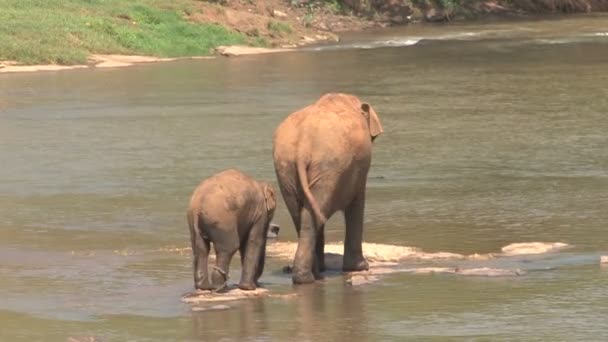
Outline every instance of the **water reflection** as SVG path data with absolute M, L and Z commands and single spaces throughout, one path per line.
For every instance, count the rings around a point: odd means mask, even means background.
M 338 318 L 343 320 L 343 325 L 340 330 L 341 333 L 334 337 L 333 341 L 343 341 L 347 342 L 358 341 L 366 341 L 370 340 L 369 332 L 374 329 L 371 319 L 367 313 L 367 308 L 364 302 L 365 297 L 363 289 L 357 289 L 345 284 L 343 291 L 340 291 L 340 301 L 338 304 L 339 311 Z
M 298 341 L 366 341 L 370 339 L 369 332 L 371 325 L 365 302 L 365 290 L 354 288 L 344 282 L 342 277 L 329 279 L 330 285 L 327 280 L 314 285 L 294 287 L 295 297 L 276 299 L 256 299 L 220 304 L 215 311 L 212 307 L 205 311 L 191 313 L 194 340 L 233 340 L 237 341 L 250 340 L 287 340 L 294 339 Z
M 335 320 L 328 316 L 326 304 L 326 293 L 327 289 L 319 284 L 315 284 L 311 286 L 305 286 L 297 288 L 298 297 L 296 301 L 296 319 L 297 323 L 296 328 L 296 335 L 300 338 L 311 341 L 318 340 L 321 334 L 324 334 L 335 329 Z M 333 326 L 327 327 L 328 323 Z
M 331 283 L 342 283 L 342 286 L 330 287 L 323 283 L 297 288 L 298 297 L 297 304 L 297 315 L 295 319 L 298 323 L 296 329 L 298 337 L 310 341 L 326 340 L 331 341 L 364 341 L 368 340 L 369 321 L 363 300 L 363 292 L 348 285 L 341 279 L 332 279 Z
M 259 340 L 268 330 L 268 316 L 265 301 L 254 299 L 252 300 L 244 300 L 238 303 L 230 303 L 226 305 L 231 308 L 196 312 L 192 312 L 191 317 L 193 325 L 194 336 L 202 341 L 226 339 L 241 341 L 251 339 Z

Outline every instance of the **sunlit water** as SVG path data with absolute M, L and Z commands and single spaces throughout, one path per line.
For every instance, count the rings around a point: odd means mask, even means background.
M 0 75 L 0 341 L 65 341 L 70 336 L 96 336 L 107 341 L 290 340 L 304 341 L 449 340 L 605 341 L 608 337 L 608 267 L 599 266 L 599 256 L 608 253 L 608 16 L 589 16 L 547 21 L 409 27 L 346 37 L 341 45 L 312 48 L 308 51 L 205 61 L 186 61 L 115 69 Z M 299 293 L 292 299 L 268 298 L 229 303 L 226 310 L 195 312 L 179 298 L 193 287 L 189 252 L 185 210 L 191 192 L 202 178 L 227 167 L 237 167 L 258 178 L 274 181 L 271 156 L 271 133 L 285 116 L 330 91 L 351 92 L 370 102 L 382 119 L 386 133 L 376 140 L 368 187 L 365 241 L 417 247 L 429 252 L 495 253 L 509 243 L 530 241 L 563 242 L 573 247 L 545 255 L 489 261 L 478 265 L 525 269 L 524 276 L 490 278 L 435 274 L 394 273 L 370 284 L 349 287 L 341 275 L 333 275 L 316 285 L 292 289 L 290 277 L 280 272 L 286 261 L 270 257 L 262 281 L 274 293 Z M 295 241 L 295 234 L 282 202 L 274 220 L 282 226 L 279 239 Z M 343 240 L 342 219 L 337 214 L 326 227 L 329 241 Z M 236 259 L 231 273 L 234 280 L 240 273 Z

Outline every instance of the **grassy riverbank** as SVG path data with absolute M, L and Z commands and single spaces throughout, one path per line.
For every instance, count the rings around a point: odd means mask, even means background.
M 244 35 L 215 24 L 190 21 L 189 16 L 197 11 L 196 3 L 189 0 L 0 0 L 0 60 L 11 60 L 26 64 L 85 64 L 90 53 L 109 54 L 145 55 L 163 57 L 197 56 L 210 54 L 215 46 L 247 43 L 255 45 L 262 43 L 259 39 L 253 40 Z
M 42 64 L 71 65 L 93 63 L 89 56 L 111 54 L 162 57 L 184 57 L 209 55 L 219 45 L 247 45 L 291 48 L 316 42 L 337 40 L 336 32 L 362 30 L 372 27 L 382 27 L 420 22 L 446 22 L 476 18 L 488 15 L 502 15 L 511 16 L 600 11 L 608 10 L 608 0 L 409 0 L 387 1 L 349 0 L 229 0 L 222 1 L 189 0 L 0 0 L 0 70 L 4 65 L 23 64 L 27 65 Z

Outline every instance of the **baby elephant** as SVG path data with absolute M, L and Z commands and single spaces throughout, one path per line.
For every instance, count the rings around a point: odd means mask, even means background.
M 202 181 L 195 190 L 191 198 L 187 215 L 194 259 L 193 263 L 195 288 L 205 290 L 220 290 L 226 283 L 231 259 L 237 250 L 240 252 L 242 271 L 239 287 L 244 290 L 255 290 L 264 267 L 266 242 L 268 229 L 276 207 L 275 193 L 271 184 L 258 182 L 237 170 L 229 168 Z M 216 263 L 213 267 L 210 284 L 208 276 L 208 258 L 211 241 L 215 247 Z

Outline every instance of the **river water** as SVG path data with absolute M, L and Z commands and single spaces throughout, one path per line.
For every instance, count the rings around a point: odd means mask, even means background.
M 0 341 L 65 341 L 71 336 L 93 336 L 105 341 L 192 341 L 209 340 L 302 341 L 451 340 L 604 341 L 608 339 L 608 270 L 598 262 L 608 250 L 608 16 L 582 16 L 539 21 L 495 22 L 433 26 L 420 25 L 346 36 L 341 44 L 297 52 L 224 59 L 172 62 L 126 68 L 0 75 Z M 288 261 L 269 258 L 262 282 L 273 292 L 299 294 L 294 299 L 268 298 L 231 302 L 223 310 L 195 312 L 179 298 L 193 287 L 185 211 L 191 192 L 202 178 L 227 167 L 237 167 L 260 179 L 275 181 L 271 157 L 271 133 L 285 116 L 329 92 L 351 92 L 370 102 L 382 119 L 386 134 L 376 139 L 368 189 L 364 241 L 457 253 L 495 253 L 512 242 L 566 242 L 571 248 L 502 262 L 529 272 L 514 277 L 472 277 L 438 274 L 391 273 L 370 284 L 350 286 L 337 274 L 315 285 L 292 288 L 289 276 L 279 271 Z M 282 201 L 275 215 L 282 241 L 295 241 L 295 234 Z M 327 225 L 329 242 L 343 239 L 342 219 L 337 215 Z M 238 262 L 235 258 L 231 279 L 238 278 Z

